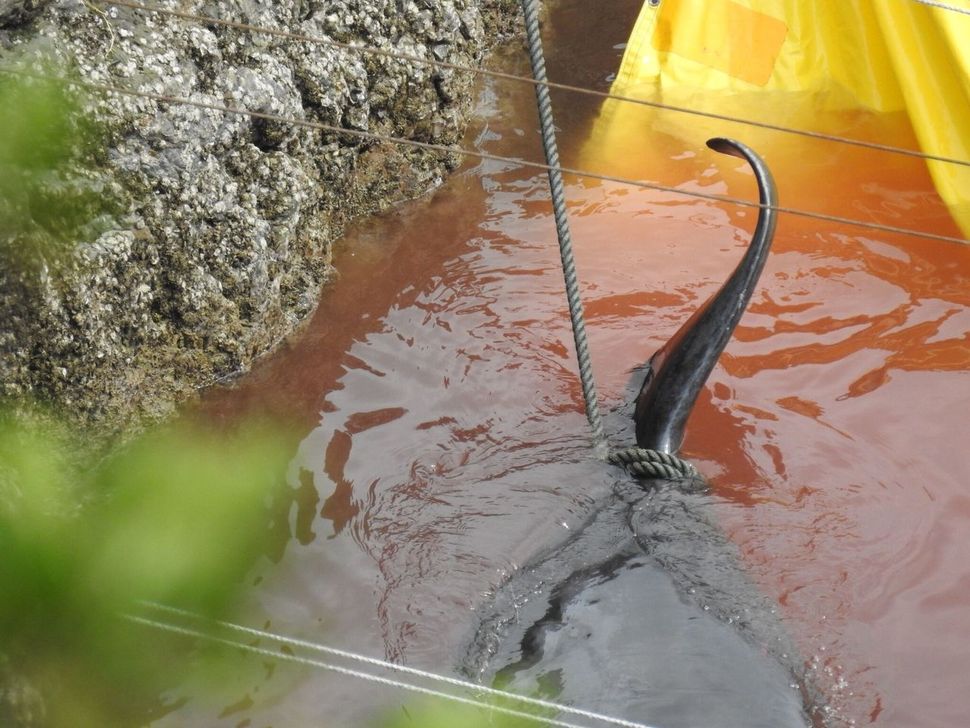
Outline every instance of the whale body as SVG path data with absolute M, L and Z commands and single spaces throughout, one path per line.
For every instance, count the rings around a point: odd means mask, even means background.
M 502 584 L 478 614 L 478 625 L 459 661 L 461 672 L 484 683 L 659 728 L 803 728 L 826 725 L 824 701 L 774 607 L 745 575 L 737 549 L 719 527 L 712 512 L 712 498 L 704 481 L 698 477 L 634 481 L 627 473 L 615 473 L 612 497 L 593 510 L 586 522 L 564 541 L 544 550 Z M 697 396 L 742 315 L 764 265 L 774 233 L 777 195 L 769 169 L 753 151 L 737 141 L 719 138 L 708 141 L 710 148 L 747 159 L 759 183 L 760 212 L 751 244 L 731 277 L 641 369 L 642 381 L 632 406 L 638 447 L 675 455 L 682 442 L 686 422 Z

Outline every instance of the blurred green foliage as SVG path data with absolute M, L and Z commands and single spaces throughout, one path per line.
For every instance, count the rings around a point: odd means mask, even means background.
M 84 109 L 83 99 L 69 82 L 60 80 L 61 74 L 55 69 L 40 63 L 28 64 L 16 57 L 5 60 L 0 68 L 0 231 L 0 251 L 8 259 L 36 252 L 51 253 L 84 239 L 92 239 L 112 225 L 113 218 L 120 210 L 119 193 L 98 169 L 104 155 L 104 129 Z
M 140 599 L 174 604 L 211 617 L 223 616 L 233 603 L 245 575 L 264 546 L 268 518 L 266 505 L 285 471 L 287 449 L 278 434 L 255 426 L 225 437 L 188 425 L 145 437 L 83 477 L 66 466 L 56 437 L 7 424 L 0 429 L 0 642 L 10 671 L 24 678 L 44 696 L 48 725 L 77 727 L 137 724 L 131 717 L 150 706 L 160 690 L 187 673 L 190 641 L 123 620 L 122 613 L 137 609 Z M 80 509 L 83 499 L 94 501 Z
M 144 437 L 96 466 L 79 466 L 94 456 L 81 433 L 67 431 L 51 413 L 32 413 L 24 403 L 17 415 L 0 407 L 0 726 L 42 726 L 80 728 L 143 724 L 151 713 L 164 712 L 158 694 L 184 680 L 211 687 L 234 670 L 229 651 L 200 650 L 195 641 L 123 619 L 145 600 L 175 605 L 209 618 L 226 617 L 237 599 L 245 574 L 264 550 L 272 502 L 283 477 L 291 442 L 275 429 L 253 426 L 228 435 L 191 425 L 172 426 Z M 57 261 L 57 254 L 113 225 L 117 196 L 101 167 L 105 154 L 103 125 L 86 113 L 84 97 L 49 64 L 8 55 L 0 66 L 0 285 L 19 265 Z

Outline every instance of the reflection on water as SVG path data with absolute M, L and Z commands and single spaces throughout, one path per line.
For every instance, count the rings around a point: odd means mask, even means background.
M 339 259 L 340 279 L 325 292 L 314 320 L 297 339 L 232 391 L 212 395 L 206 408 L 216 417 L 267 411 L 301 424 L 306 434 L 294 454 L 274 558 L 260 569 L 252 595 L 252 624 L 421 667 L 448 671 L 473 625 L 472 612 L 510 571 L 583 520 L 592 505 L 609 491 L 610 471 L 590 457 L 544 177 L 494 161 L 469 165 L 432 196 L 353 229 Z M 970 706 L 964 686 L 970 651 L 960 636 L 970 632 L 970 575 L 965 554 L 970 531 L 969 459 L 962 445 L 970 381 L 970 248 L 784 216 L 758 292 L 700 400 L 688 428 L 685 451 L 713 481 L 721 520 L 765 594 L 780 603 L 803 653 L 816 663 L 823 684 L 846 719 L 902 728 L 960 725 Z M 721 282 L 743 252 L 755 213 L 661 192 L 573 180 L 568 193 L 598 386 L 608 409 L 622 404 L 631 367 L 644 361 Z M 914 160 L 791 138 L 774 166 L 784 204 L 955 235 L 922 165 Z M 239 681 L 232 708 L 189 706 L 158 725 L 353 725 L 405 700 L 401 694 L 335 675 L 267 668 Z M 560 97 L 563 157 L 684 188 L 752 198 L 755 184 L 742 166 L 673 135 L 646 133 L 598 156 L 582 145 L 590 132 L 593 108 Z M 551 77 L 603 87 L 619 60 L 618 44 L 637 7 L 606 24 L 592 4 L 575 1 L 552 19 Z M 468 143 L 493 153 L 539 158 L 530 88 L 491 83 L 481 89 L 482 126 Z M 858 133 L 906 145 L 911 137 L 898 120 L 855 120 Z M 629 429 L 613 424 L 616 437 L 632 438 Z M 505 59 L 521 73 L 525 62 Z

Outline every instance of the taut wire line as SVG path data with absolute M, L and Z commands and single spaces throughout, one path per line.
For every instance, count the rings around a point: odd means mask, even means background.
M 181 635 L 200 639 L 280 661 L 286 661 L 326 670 L 363 680 L 481 708 L 564 728 L 587 728 L 580 725 L 538 715 L 443 692 L 343 667 L 323 661 L 260 648 L 240 642 L 214 636 L 201 631 L 169 624 L 135 616 L 124 617 L 132 622 Z
M 308 120 L 291 118 L 269 113 L 254 111 L 180 97 L 141 91 L 106 84 L 62 78 L 16 69 L 0 67 L 0 72 L 39 80 L 60 82 L 84 89 L 153 100 L 160 103 L 181 105 L 271 121 L 374 141 L 387 142 L 422 149 L 517 165 L 547 172 L 553 169 L 582 178 L 592 179 L 751 208 L 762 208 L 761 204 L 746 199 L 682 189 L 660 184 L 596 173 L 569 167 L 553 167 L 547 164 L 457 147 L 414 140 L 341 127 Z M 905 228 L 783 206 L 770 206 L 778 212 L 800 217 L 884 232 L 953 243 L 968 244 L 970 240 L 909 228 Z
M 299 42 L 311 43 L 342 50 L 384 57 L 432 67 L 470 73 L 582 95 L 723 121 L 830 142 L 962 166 L 970 166 L 970 160 L 963 160 L 900 147 L 785 126 L 653 101 L 566 84 L 482 68 L 466 66 L 376 47 L 338 41 L 317 36 L 171 9 L 124 0 L 89 0 L 94 3 L 154 13 L 200 24 L 212 24 L 244 31 L 270 35 Z M 929 0 L 914 0 L 925 4 L 942 5 Z
M 912 0 L 923 5 L 940 9 L 947 11 L 961 14 L 970 15 L 970 9 L 963 8 L 954 6 L 944 2 L 940 2 L 939 0 Z
M 152 602 L 141 602 L 142 606 L 279 644 L 303 649 L 357 662 L 494 697 L 500 699 L 588 719 L 624 728 L 651 728 L 643 724 L 533 697 L 516 694 L 476 683 L 431 672 L 308 641 L 223 621 L 210 619 L 179 608 Z M 220 637 L 202 629 L 187 627 L 136 615 L 126 614 L 123 618 L 154 628 L 203 639 L 255 652 L 275 659 L 288 660 L 389 684 L 393 686 L 459 701 L 489 709 L 503 710 L 499 706 L 454 695 L 346 668 L 322 661 L 258 647 L 235 639 Z M 511 714 L 564 726 L 573 725 L 523 711 L 516 711 Z

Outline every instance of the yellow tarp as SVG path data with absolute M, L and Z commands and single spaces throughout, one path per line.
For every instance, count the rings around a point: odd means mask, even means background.
M 643 7 L 611 90 L 615 94 L 829 133 L 844 131 L 845 116 L 855 110 L 907 114 L 923 153 L 970 161 L 970 13 L 970 0 L 946 0 L 956 10 L 939 8 L 914 0 L 663 0 L 655 6 L 648 2 Z M 939 193 L 966 235 L 970 236 L 970 167 L 931 161 L 927 165 Z M 681 115 L 678 119 L 658 118 L 656 130 L 672 134 L 685 131 L 724 134 L 724 123 Z M 622 104 L 607 103 L 594 134 L 602 144 L 624 124 Z M 768 134 L 727 129 L 752 144 L 781 145 L 792 141 L 777 133 Z

